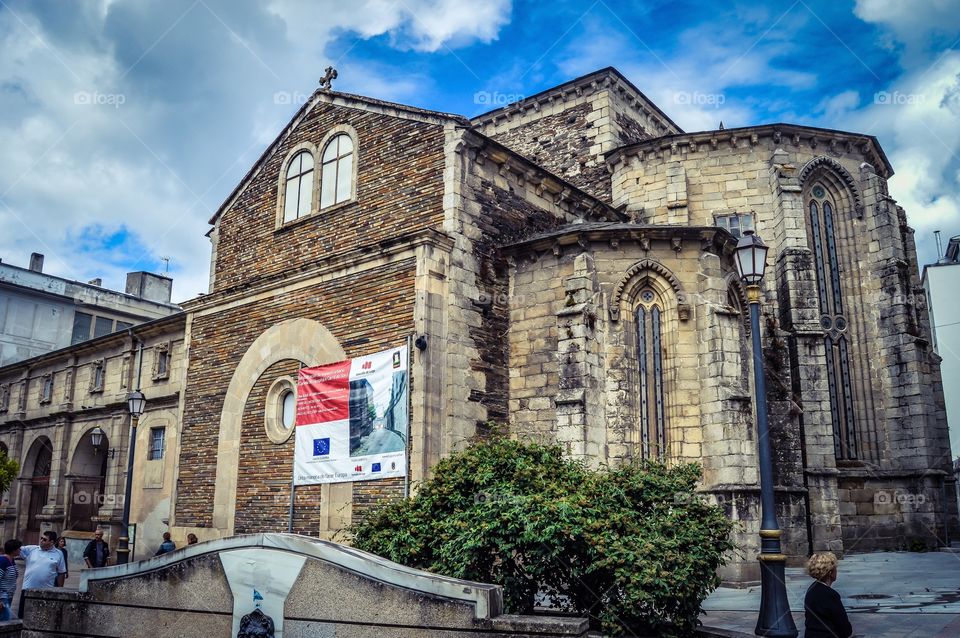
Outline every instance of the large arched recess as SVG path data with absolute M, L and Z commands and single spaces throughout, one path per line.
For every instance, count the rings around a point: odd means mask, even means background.
M 301 361 L 306 368 L 344 360 L 346 355 L 338 340 L 319 322 L 310 319 L 298 318 L 281 322 L 264 331 L 249 347 L 236 368 L 227 390 L 220 422 L 218 445 L 213 525 L 225 536 L 233 535 L 237 485 L 242 415 L 250 392 L 257 380 L 273 364 L 283 360 L 290 359 Z

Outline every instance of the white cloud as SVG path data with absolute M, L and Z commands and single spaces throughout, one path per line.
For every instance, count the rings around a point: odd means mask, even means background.
M 915 228 L 920 265 L 933 262 L 936 258 L 933 230 L 942 230 L 945 236 L 960 234 L 960 95 L 960 51 L 949 47 L 958 44 L 943 39 L 944 34 L 954 39 L 960 29 L 960 2 L 937 0 L 926 4 L 922 12 L 914 4 L 880 0 L 859 0 L 856 9 L 858 17 L 881 26 L 884 37 L 903 49 L 900 59 L 904 71 L 879 93 L 866 97 L 864 106 L 842 120 L 845 128 L 874 135 L 880 138 L 896 173 L 890 181 L 890 193 L 906 210 L 910 224 Z
M 394 46 L 425 52 L 434 52 L 443 47 L 454 48 L 477 41 L 488 43 L 495 40 L 501 27 L 509 22 L 512 0 L 491 0 L 483 2 L 468 3 L 461 0 L 363 0 L 354 3 L 337 0 L 314 2 L 307 0 L 273 0 L 269 9 L 285 21 L 291 41 L 302 43 L 325 43 L 331 34 L 338 31 L 351 31 L 366 39 L 390 33 Z

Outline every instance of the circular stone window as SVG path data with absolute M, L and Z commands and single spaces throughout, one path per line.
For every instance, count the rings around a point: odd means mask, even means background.
M 296 410 L 296 387 L 294 381 L 291 377 L 280 377 L 272 383 L 267 393 L 264 413 L 266 434 L 273 443 L 282 444 L 289 439 L 294 429 Z
M 826 195 L 824 188 L 818 185 L 813 188 L 813 193 L 814 197 L 818 198 L 822 198 Z

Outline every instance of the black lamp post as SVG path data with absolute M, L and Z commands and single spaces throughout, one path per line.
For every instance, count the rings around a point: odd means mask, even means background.
M 117 557 L 118 564 L 123 564 L 129 562 L 129 522 L 133 472 L 137 433 L 137 423 L 145 408 L 146 402 L 145 396 L 138 390 L 129 393 L 127 398 L 128 410 L 131 417 L 130 442 L 129 447 L 122 522 L 122 533 L 118 540 Z
M 761 488 L 761 552 L 759 557 L 761 574 L 761 599 L 759 617 L 754 633 L 761 636 L 795 638 L 798 634 L 787 599 L 785 583 L 785 556 L 782 552 L 781 541 L 782 533 L 777 523 L 773 485 L 773 471 L 767 412 L 765 380 L 760 332 L 759 311 L 761 293 L 760 284 L 765 270 L 768 247 L 750 230 L 744 232 L 736 247 L 736 264 L 741 279 L 745 284 L 750 311 L 756 402 L 758 450 Z

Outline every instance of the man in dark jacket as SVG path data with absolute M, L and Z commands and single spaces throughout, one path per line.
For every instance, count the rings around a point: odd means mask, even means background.
M 171 539 L 171 534 L 168 532 L 163 532 L 163 541 L 155 554 L 157 556 L 170 552 L 174 551 L 176 547 L 174 543 Z
M 97 568 L 106 566 L 110 553 L 109 546 L 103 539 L 103 531 L 99 529 L 95 531 L 95 538 L 88 543 L 83 553 L 84 562 L 88 568 Z

